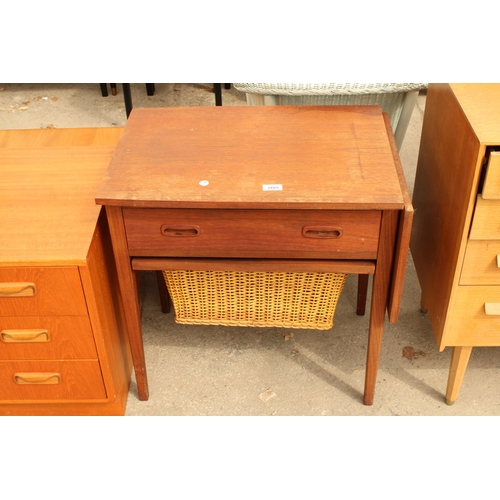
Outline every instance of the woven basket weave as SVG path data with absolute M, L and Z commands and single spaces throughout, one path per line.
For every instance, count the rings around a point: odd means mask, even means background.
M 272 272 L 197 271 L 196 271 L 162 271 L 174 306 L 176 315 L 175 322 L 185 324 L 298 328 L 326 330 L 332 328 L 335 309 L 347 275 L 340 273 L 294 273 Z
M 234 88 L 245 93 L 253 93 L 269 95 L 288 95 L 293 96 L 316 95 L 358 95 L 369 94 L 392 93 L 402 93 L 417 90 L 422 90 L 427 88 L 427 84 L 421 83 L 322 83 L 318 84 L 312 83 L 233 83 Z

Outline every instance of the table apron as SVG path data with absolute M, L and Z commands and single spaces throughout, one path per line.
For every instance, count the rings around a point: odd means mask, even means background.
M 129 256 L 169 257 L 267 258 L 358 259 L 376 259 L 380 230 L 381 212 L 376 210 L 359 211 L 331 210 L 214 210 L 188 209 L 157 209 L 123 208 L 123 215 Z

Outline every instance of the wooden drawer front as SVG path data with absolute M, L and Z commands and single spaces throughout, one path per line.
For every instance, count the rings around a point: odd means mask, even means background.
M 0 400 L 4 401 L 23 400 L 27 401 L 105 399 L 106 395 L 98 361 L 0 361 Z
M 494 151 L 490 153 L 484 182 L 482 195 L 484 199 L 500 199 L 500 151 Z
M 500 200 L 486 200 L 480 196 L 478 196 L 469 238 L 476 240 L 500 240 Z
M 21 268 L 0 268 L 0 316 L 12 316 L 87 315 L 87 310 L 78 269 L 74 268 Z
M 474 285 L 478 284 L 493 285 L 500 285 L 500 240 L 485 241 L 483 240 L 469 240 L 466 250 L 465 257 L 460 279 L 460 285 Z
M 456 299 L 452 307 L 449 311 L 449 325 L 443 338 L 443 346 L 461 345 L 468 346 L 495 346 L 500 345 L 500 314 L 496 315 L 486 315 L 485 304 L 496 304 L 500 305 L 500 286 L 458 286 L 456 294 Z
M 43 317 L 0 317 L 0 360 L 12 360 L 31 359 L 46 360 L 77 359 L 97 359 L 97 355 L 93 336 L 89 320 L 87 316 L 47 316 Z
M 232 257 L 236 256 L 262 258 L 280 257 L 283 252 L 288 252 L 290 257 L 307 256 L 313 258 L 353 258 L 369 259 L 376 258 L 380 226 L 381 212 L 375 211 L 226 210 L 169 209 L 123 209 L 124 217 L 130 255 L 143 256 Z

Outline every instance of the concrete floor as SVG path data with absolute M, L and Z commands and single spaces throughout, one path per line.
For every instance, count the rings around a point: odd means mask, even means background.
M 372 407 L 362 405 L 369 309 L 365 318 L 355 315 L 356 276 L 349 276 L 337 308 L 334 327 L 328 331 L 186 326 L 175 324 L 173 314 L 163 315 L 160 310 L 154 273 L 143 273 L 141 288 L 143 300 L 143 329 L 150 390 L 148 402 L 138 401 L 135 382 L 131 386 L 126 415 L 341 415 L 348 416 L 433 415 L 437 416 L 468 415 L 500 415 L 500 361 L 497 348 L 474 348 L 457 403 L 448 407 L 444 401 L 451 349 L 438 353 L 428 318 L 419 308 L 420 290 L 411 258 L 408 264 L 399 322 L 395 325 L 386 324 L 374 403 Z M 101 97 L 99 84 L 0 84 L 0 129 L 11 129 L 124 126 L 126 121 L 122 90 L 118 84 L 118 96 Z M 215 102 L 211 84 L 156 84 L 155 96 L 147 97 L 145 84 L 131 84 L 134 107 L 213 106 Z M 423 93 L 419 98 L 400 155 L 410 191 L 413 187 L 425 101 Z M 246 105 L 245 96 L 233 89 L 223 91 L 223 105 Z M 414 359 L 403 357 L 403 349 L 408 346 L 424 354 Z

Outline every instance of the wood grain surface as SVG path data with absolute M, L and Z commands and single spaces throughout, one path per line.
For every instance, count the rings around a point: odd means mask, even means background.
M 75 128 L 53 129 L 8 130 L 0 130 L 0 148 L 10 148 L 8 149 L 51 147 L 99 146 L 112 146 L 116 145 L 123 132 L 123 127 L 108 127 L 104 128 Z
M 128 247 L 131 255 L 154 256 L 238 257 L 271 258 L 347 258 L 376 259 L 381 215 L 380 211 L 290 210 L 155 209 L 133 209 L 123 208 Z M 176 228 L 196 228 L 196 236 L 179 236 L 173 234 Z
M 47 147 L 26 149 L 0 149 L 0 168 L 2 179 L 0 186 L 0 266 L 59 265 L 84 265 L 89 245 L 93 235 L 101 207 L 95 204 L 94 197 L 114 151 L 112 146 Z
M 28 401 L 46 401 L 64 399 L 68 401 L 89 399 L 104 400 L 106 396 L 98 360 L 42 360 L 30 360 L 28 361 L 4 361 L 0 363 L 0 378 L 2 382 L 0 386 L 0 400 L 4 403 L 10 400 L 15 401 L 23 400 Z M 32 373 L 38 377 L 44 373 L 59 373 L 59 384 L 20 384 L 15 382 L 15 373 L 27 374 Z
M 480 144 L 464 113 L 458 104 L 449 85 L 445 84 L 429 85 L 413 197 L 413 204 L 415 211 L 410 246 L 422 292 L 422 307 L 428 311 L 436 341 L 440 349 L 444 348 L 441 343 L 453 287 L 459 280 L 460 268 L 457 264 L 464 253 L 476 195 L 475 187 L 479 178 L 477 167 Z
M 454 83 L 449 86 L 460 103 L 460 106 L 476 134 L 480 142 L 484 144 L 500 145 L 500 129 L 497 125 L 500 114 L 500 83 L 492 83 L 459 84 Z
M 254 208 L 306 209 L 329 208 L 333 202 L 338 209 L 400 209 L 405 206 L 382 113 L 378 107 L 334 106 L 269 106 L 242 107 L 228 106 L 214 109 L 205 107 L 179 108 L 139 108 L 132 111 L 109 168 L 96 196 L 97 202 L 105 205 L 192 208 L 243 208 L 247 202 Z M 280 190 L 264 190 L 264 185 L 281 186 Z

